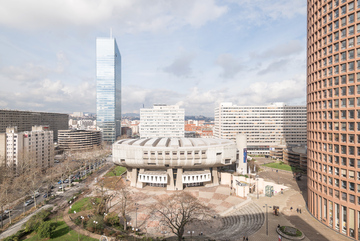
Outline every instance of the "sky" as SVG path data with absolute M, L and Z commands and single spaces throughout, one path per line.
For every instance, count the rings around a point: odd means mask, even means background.
M 66 113 L 79 112 L 96 112 L 96 69 L 95 42 L 97 37 L 109 37 L 112 28 L 112 36 L 116 39 L 122 58 L 122 113 L 138 113 L 143 106 L 150 108 L 155 103 L 176 104 L 184 108 L 186 115 L 202 115 L 210 117 L 214 116 L 214 108 L 222 102 L 231 102 L 237 105 L 267 105 L 274 102 L 284 102 L 289 105 L 306 105 L 306 0 L 300 0 L 161 0 L 15 0 L 1 0 L 0 9 L 0 109 L 11 109 Z

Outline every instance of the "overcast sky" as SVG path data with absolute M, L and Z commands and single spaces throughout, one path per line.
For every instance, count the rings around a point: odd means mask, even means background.
M 111 28 L 122 56 L 122 113 L 138 113 L 143 104 L 149 108 L 155 103 L 178 104 L 185 109 L 186 115 L 198 115 L 213 116 L 215 107 L 221 102 L 232 102 L 239 105 L 263 105 L 273 102 L 283 102 L 296 105 L 306 105 L 306 0 L 227 0 L 221 1 L 207 0 L 131 0 L 8 0 L 0 3 L 0 108 L 26 110 L 71 113 L 75 111 L 96 112 L 95 41 L 96 37 L 109 37 Z

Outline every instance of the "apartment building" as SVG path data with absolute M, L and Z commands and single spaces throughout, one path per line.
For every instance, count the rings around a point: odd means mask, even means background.
M 215 108 L 215 116 L 214 137 L 217 138 L 235 140 L 237 133 L 242 133 L 247 135 L 247 149 L 249 154 L 269 154 L 269 147 L 284 142 L 288 144 L 306 144 L 307 137 L 306 126 L 306 106 L 288 106 L 283 103 L 276 103 L 266 106 L 236 106 L 229 102 L 219 104 L 221 105 Z
M 60 149 L 68 151 L 68 150 L 75 151 L 89 150 L 95 147 L 99 147 L 101 145 L 102 141 L 102 135 L 101 131 L 91 130 L 59 130 L 58 135 L 58 145 Z
M 139 130 L 141 138 L 166 137 L 184 137 L 184 130 L 185 110 L 176 105 L 154 104 L 153 108 L 146 108 L 140 109 L 140 124 Z
M 38 112 L 27 111 L 11 110 L 0 110 L 0 133 L 5 132 L 7 127 L 17 126 L 17 131 L 22 132 L 31 130 L 32 126 L 39 125 L 45 125 L 49 127 L 49 130 L 53 131 L 54 142 L 58 142 L 57 141 L 58 130 L 64 129 L 68 129 L 68 125 L 69 115 L 60 113 Z
M 54 152 L 53 131 L 49 130 L 49 126 L 33 126 L 31 131 L 26 131 L 20 132 L 17 127 L 12 127 L 6 128 L 6 133 L 0 133 L 0 160 L 2 165 L 6 165 L 13 168 L 14 171 L 21 167 L 21 168 L 26 167 L 44 168 L 51 167 L 54 163 Z

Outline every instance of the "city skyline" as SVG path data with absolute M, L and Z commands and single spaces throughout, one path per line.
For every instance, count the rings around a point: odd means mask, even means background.
M 35 1 L 21 3 L 25 12 L 17 7 L 20 2 L 13 1 L 2 4 L 0 11 L 9 13 L 0 16 L 0 51 L 4 54 L 0 58 L 0 108 L 42 111 L 67 112 L 81 111 L 86 112 L 95 112 L 96 100 L 95 41 L 96 37 L 109 37 L 111 28 L 121 50 L 123 61 L 123 90 L 122 103 L 123 113 L 139 113 L 141 106 L 149 107 L 156 103 L 177 104 L 186 109 L 187 114 L 213 116 L 215 106 L 221 102 L 228 101 L 240 105 L 260 105 L 280 101 L 295 105 L 305 105 L 306 53 L 306 2 L 300 0 L 292 1 L 279 0 L 271 3 L 265 0 L 249 1 L 199 1 L 175 1 L 164 4 L 160 1 L 149 2 L 145 1 L 113 1 L 93 3 L 78 0 L 76 5 L 70 1 L 54 1 L 50 3 Z

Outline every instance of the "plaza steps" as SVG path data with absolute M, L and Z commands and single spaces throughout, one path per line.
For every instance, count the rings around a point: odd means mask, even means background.
M 262 210 L 254 203 L 250 203 L 243 206 L 238 209 L 231 212 L 221 218 L 222 227 L 211 235 L 210 236 L 216 240 L 241 240 L 243 236 L 249 236 L 255 233 L 261 228 L 264 223 L 264 214 Z

